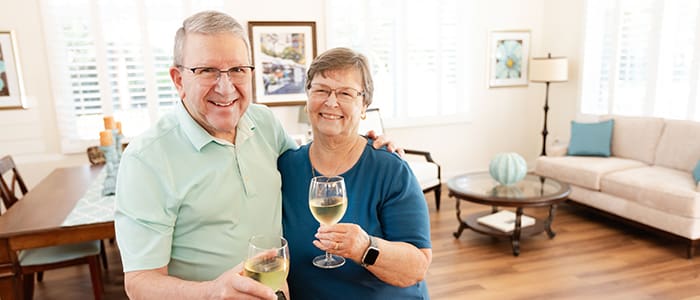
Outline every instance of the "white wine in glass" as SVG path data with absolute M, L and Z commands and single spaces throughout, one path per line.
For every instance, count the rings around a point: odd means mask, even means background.
M 289 250 L 287 242 L 283 237 L 271 235 L 255 235 L 250 240 L 248 250 L 248 256 L 244 266 L 244 275 L 253 279 L 267 286 L 276 291 L 280 290 L 289 272 Z
M 335 224 L 342 218 L 346 211 L 347 207 L 347 197 L 344 179 L 339 176 L 319 176 L 312 178 L 309 189 L 309 206 L 312 214 L 316 220 L 325 225 L 331 225 Z M 327 269 L 340 267 L 346 262 L 343 257 L 331 254 L 326 251 L 325 255 L 318 256 L 313 259 L 313 264 L 318 267 Z

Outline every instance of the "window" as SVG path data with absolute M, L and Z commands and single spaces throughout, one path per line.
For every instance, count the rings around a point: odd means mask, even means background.
M 170 80 L 168 69 L 172 62 L 173 39 L 176 29 L 181 26 L 182 19 L 194 12 L 206 9 L 221 9 L 223 1 L 207 2 L 208 7 L 197 7 L 191 1 L 143 0 L 101 1 L 83 0 L 45 0 L 41 2 L 49 57 L 51 77 L 63 152 L 78 152 L 95 143 L 103 127 L 102 115 L 112 115 L 123 124 L 123 131 L 126 136 L 137 135 L 154 123 L 162 113 L 171 108 L 180 99 Z
M 457 38 L 465 39 L 460 30 L 458 19 L 458 1 L 454 0 L 426 1 L 370 0 L 359 1 L 329 0 L 327 4 L 327 48 L 340 47 L 348 47 L 360 52 L 369 58 L 373 75 L 375 90 L 372 107 L 380 107 L 388 126 L 394 126 L 463 121 L 468 110 L 463 72 L 465 63 L 462 55 L 465 51 Z
M 658 0 L 618 0 L 614 1 L 587 1 L 587 14 L 581 102 L 581 112 L 585 114 L 614 114 L 662 117 L 676 119 L 700 120 L 700 99 L 697 89 L 700 77 L 700 32 L 698 28 L 699 0 L 662 1 Z

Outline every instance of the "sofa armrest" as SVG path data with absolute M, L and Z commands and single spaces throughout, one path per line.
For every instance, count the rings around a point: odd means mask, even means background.
M 550 145 L 547 149 L 547 156 L 552 156 L 556 157 L 561 156 L 566 156 L 568 149 L 568 144 L 560 143 L 556 144 L 554 144 Z

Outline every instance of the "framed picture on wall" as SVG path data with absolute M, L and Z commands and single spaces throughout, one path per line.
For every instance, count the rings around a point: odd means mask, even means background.
M 12 31 L 4 31 L 0 30 L 0 109 L 12 109 L 24 107 L 24 98 L 22 78 L 18 55 L 17 45 Z
M 316 28 L 315 22 L 284 22 L 268 21 L 264 22 L 252 21 L 247 23 L 251 43 L 253 64 L 255 66 L 254 89 L 255 102 L 271 106 L 304 104 L 306 100 L 306 95 L 304 90 L 306 73 L 313 59 L 316 55 Z
M 489 87 L 524 86 L 528 84 L 529 43 L 530 37 L 530 30 L 514 30 L 512 31 L 491 31 L 489 38 Z

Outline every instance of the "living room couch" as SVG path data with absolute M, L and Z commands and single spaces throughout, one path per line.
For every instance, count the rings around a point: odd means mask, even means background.
M 567 155 L 567 145 L 550 147 L 548 155 L 540 157 L 536 160 L 535 173 L 569 183 L 571 187 L 570 200 L 623 219 L 651 230 L 663 232 L 687 241 L 687 257 L 691 259 L 700 240 L 700 184 L 694 180 L 692 172 L 700 159 L 700 123 L 696 122 L 647 117 L 603 116 L 598 120 L 614 119 L 613 124 L 610 153 L 609 157 Z

